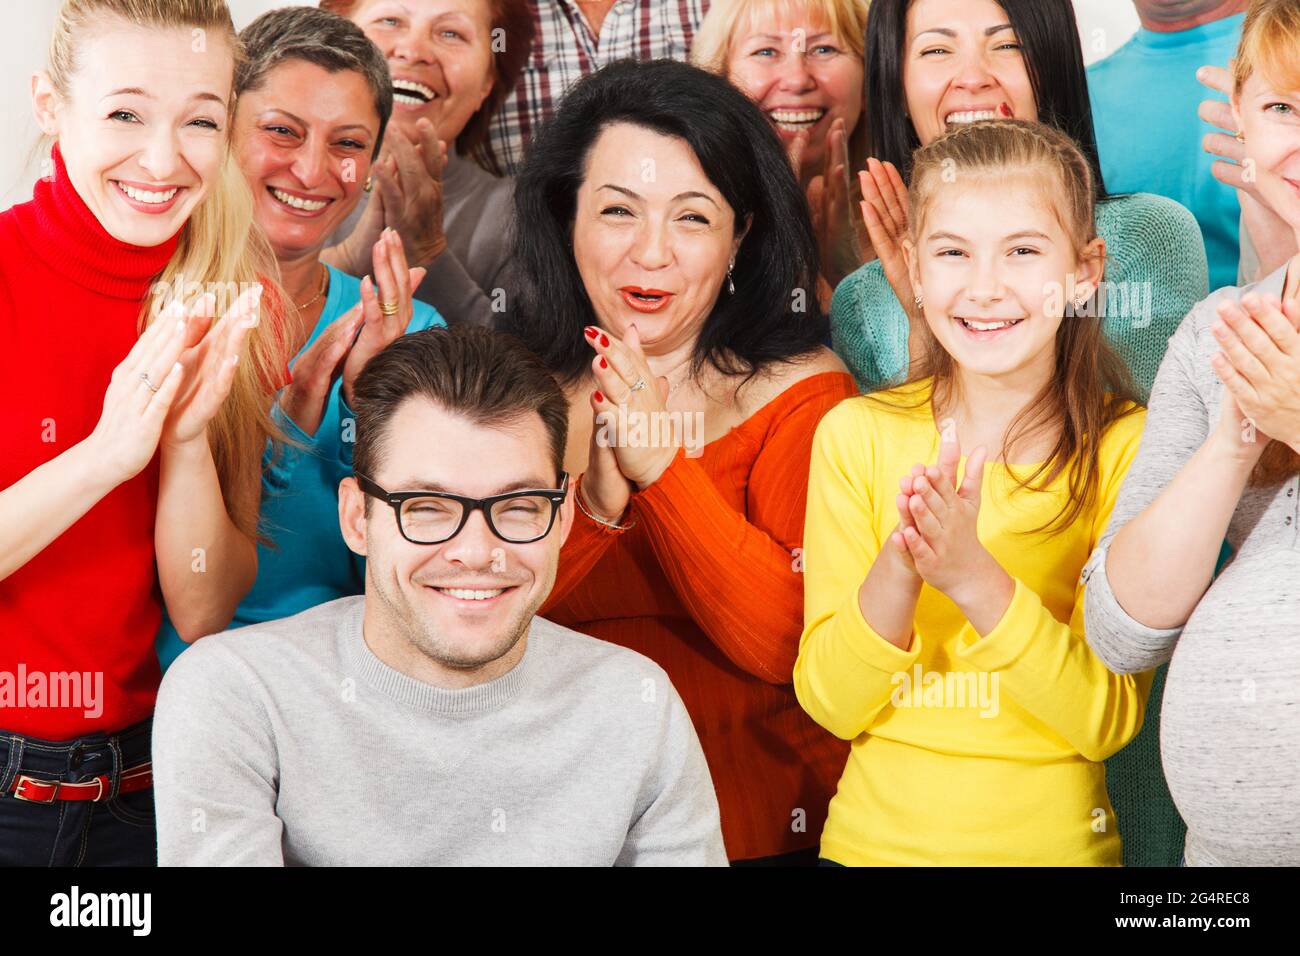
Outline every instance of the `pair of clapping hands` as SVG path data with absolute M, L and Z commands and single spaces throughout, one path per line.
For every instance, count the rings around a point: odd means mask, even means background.
M 981 595 L 996 593 L 998 582 L 1010 580 L 1003 569 L 979 540 L 977 528 L 987 451 L 980 445 L 968 457 L 962 481 L 957 481 L 961 455 L 960 443 L 951 429 L 944 428 L 936 464 L 916 464 L 900 481 L 900 493 L 895 497 L 900 519 L 887 544 L 908 570 L 920 580 L 943 593 L 963 609 Z
M 640 342 L 639 332 L 633 323 L 622 340 L 595 326 L 584 327 L 584 339 L 595 352 L 591 365 L 596 387 L 588 398 L 594 415 L 587 470 L 581 478 L 579 491 L 590 513 L 609 524 L 615 524 L 628 508 L 633 491 L 650 487 L 674 460 L 678 446 L 651 441 L 633 442 L 617 432 L 619 423 L 640 415 L 645 423 L 656 423 L 667 410 L 669 380 L 652 372 Z M 652 424 L 647 433 L 659 431 Z
M 160 446 L 180 447 L 206 439 L 206 429 L 231 391 L 239 358 L 249 331 L 257 325 L 262 286 L 245 290 L 219 319 L 214 322 L 217 299 L 211 292 L 202 296 L 187 309 L 180 301 L 167 305 L 137 340 L 125 359 L 114 369 L 104 399 L 101 416 L 87 441 L 95 450 L 93 458 L 116 487 L 144 469 Z
M 369 359 L 406 332 L 413 315 L 413 290 L 418 287 L 427 271 L 423 267 L 408 268 L 403 242 L 395 230 L 386 227 L 372 246 L 373 279 L 369 274 L 360 283 L 361 301 L 329 325 L 295 360 L 292 369 L 292 382 L 280 393 L 279 404 L 282 412 L 306 435 L 314 436 L 324 415 L 326 401 L 335 380 L 341 376 L 344 401 L 352 405 L 355 380 Z
M 828 131 L 822 170 L 808 180 L 806 194 L 819 252 L 819 257 L 823 274 L 820 280 L 826 284 L 820 291 L 827 304 L 835 285 L 845 277 L 838 270 L 836 251 L 851 226 L 848 210 L 848 184 L 847 173 L 849 162 L 847 148 L 848 136 L 844 119 L 836 118 Z M 808 131 L 801 131 L 790 142 L 787 148 L 796 179 L 802 181 L 804 158 L 810 139 Z
M 1251 293 L 1238 302 L 1224 301 L 1217 306 L 1218 319 L 1210 328 L 1221 350 L 1212 357 L 1212 366 L 1228 392 L 1218 427 L 1229 433 L 1247 457 L 1257 458 L 1270 439 L 1281 441 L 1300 453 L 1300 303 Z M 908 569 L 964 609 L 982 593 L 989 593 L 1005 573 L 978 539 L 977 524 L 986 451 L 981 445 L 969 457 L 962 482 L 956 480 L 961 451 L 959 441 L 945 428 L 936 465 L 917 464 L 901 480 L 896 502 L 900 519 L 888 542 Z M 1243 415 L 1255 425 L 1254 442 L 1241 442 Z
M 1243 417 L 1255 425 L 1254 443 L 1243 443 L 1245 453 L 1257 457 L 1272 437 L 1300 452 L 1300 312 L 1296 301 L 1251 293 L 1236 302 L 1221 302 L 1217 307 L 1218 318 L 1211 330 L 1221 351 L 1211 358 L 1214 370 L 1227 389 L 1219 427 L 1234 435 L 1241 435 Z M 1203 139 L 1204 150 L 1219 157 L 1211 166 L 1215 179 L 1237 189 L 1247 227 L 1261 255 L 1267 251 L 1280 261 L 1264 264 L 1269 273 L 1284 259 L 1297 253 L 1293 230 L 1270 208 L 1259 193 L 1255 178 L 1247 175 L 1248 146 L 1230 133 L 1209 133 Z M 1199 104 L 1198 116 L 1221 130 L 1235 131 L 1235 121 L 1229 103 L 1208 99 Z M 1200 68 L 1196 77 L 1209 89 L 1230 96 L 1234 85 L 1230 69 L 1210 66 Z
M 1224 301 L 1217 305 L 1218 318 L 1210 329 L 1220 349 L 1211 359 L 1212 368 L 1227 390 L 1218 427 L 1230 436 L 1243 436 L 1243 419 L 1254 425 L 1253 441 L 1234 438 L 1245 455 L 1256 459 L 1270 439 L 1280 441 L 1300 453 L 1300 330 L 1300 303 L 1291 298 L 1282 303 L 1276 296 L 1249 293 L 1238 302 Z
M 444 195 L 442 178 L 447 162 L 447 144 L 439 139 L 437 123 L 422 117 L 416 124 L 416 140 L 410 140 L 396 124 L 389 125 L 380 157 L 371 168 L 371 196 L 353 232 L 324 256 L 327 260 L 348 272 L 359 275 L 365 268 L 369 250 L 386 228 L 396 231 L 403 241 L 408 262 L 426 267 L 447 249 L 443 218 Z

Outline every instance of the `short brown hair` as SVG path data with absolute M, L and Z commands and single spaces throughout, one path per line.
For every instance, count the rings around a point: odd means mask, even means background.
M 455 143 L 456 152 L 461 155 L 469 155 L 498 175 L 503 174 L 487 148 L 490 123 L 498 108 L 511 92 L 527 61 L 535 35 L 535 23 L 529 0 L 485 0 L 490 10 L 490 28 L 493 46 L 493 86 L 481 106 L 470 118 Z M 350 18 L 361 0 L 320 0 L 320 8 Z M 498 32 L 503 42 L 498 53 L 495 41 Z
M 455 326 L 447 329 L 437 328 L 406 334 L 373 357 L 366 365 L 355 382 L 356 441 L 354 452 L 354 472 L 373 478 L 391 436 L 386 425 L 407 398 L 424 397 L 449 413 L 460 414 L 480 426 L 491 427 L 531 413 L 539 415 L 549 437 L 551 457 L 558 477 L 563 468 L 568 424 L 568 402 L 556 380 L 534 354 L 512 335 L 472 326 Z
M 311 63 L 331 73 L 356 72 L 364 78 L 371 92 L 375 109 L 380 123 L 371 155 L 378 157 L 385 130 L 393 110 L 393 90 L 387 64 L 381 52 L 353 22 L 324 9 L 308 7 L 284 7 L 267 12 L 250 23 L 239 35 L 245 49 L 245 57 L 238 67 L 235 80 L 235 95 L 261 88 L 268 72 L 287 60 L 299 60 Z

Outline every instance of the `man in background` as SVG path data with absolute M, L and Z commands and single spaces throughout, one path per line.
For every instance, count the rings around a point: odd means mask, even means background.
M 1235 189 L 1216 178 L 1212 171 L 1213 157 L 1203 149 L 1203 138 L 1217 130 L 1198 118 L 1198 107 L 1206 92 L 1196 74 L 1202 66 L 1225 66 L 1236 53 L 1248 0 L 1133 0 L 1142 27 L 1125 45 L 1089 68 L 1089 90 L 1103 175 L 1109 193 L 1149 192 L 1173 199 L 1190 210 L 1200 225 L 1207 254 L 1211 289 L 1238 284 L 1240 207 Z

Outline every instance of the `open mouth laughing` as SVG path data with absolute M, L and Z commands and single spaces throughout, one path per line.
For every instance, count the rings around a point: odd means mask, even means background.
M 395 79 L 392 82 L 394 94 L 394 102 L 399 105 L 410 107 L 422 107 L 438 97 L 437 92 L 425 84 L 409 79 Z
M 781 130 L 792 133 L 796 133 L 806 130 L 811 130 L 826 114 L 828 110 L 821 108 L 809 108 L 797 109 L 777 108 L 768 111 L 769 118 Z
M 618 290 L 627 304 L 636 311 L 644 313 L 652 313 L 660 310 L 667 306 L 675 294 L 657 289 L 647 289 L 635 286 L 625 286 Z
M 944 118 L 945 124 L 950 127 L 960 125 L 989 120 L 1014 118 L 1014 112 L 1008 104 L 1004 102 L 992 108 L 982 108 L 949 112 Z

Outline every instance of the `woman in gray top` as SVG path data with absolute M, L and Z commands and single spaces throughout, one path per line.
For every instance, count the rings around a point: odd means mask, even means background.
M 1300 261 L 1299 257 L 1256 284 L 1221 290 L 1193 308 L 1171 339 L 1153 388 L 1142 444 L 1120 493 L 1107 531 L 1084 571 L 1087 641 L 1116 673 L 1138 673 L 1170 660 L 1161 716 L 1162 758 L 1171 793 L 1188 826 L 1185 861 L 1190 865 L 1300 865 L 1300 503 Z M 1263 65 L 1296 63 L 1300 51 L 1279 50 L 1286 34 L 1276 29 L 1275 17 L 1300 14 L 1300 0 L 1253 6 L 1244 26 L 1232 104 L 1263 191 L 1300 237 L 1300 199 L 1290 182 L 1292 158 L 1300 147 L 1300 125 L 1276 106 L 1294 102 L 1295 81 L 1285 84 Z M 1225 536 L 1234 554 L 1216 578 L 1216 564 Z
M 513 183 L 487 173 L 472 157 L 482 154 L 492 113 L 509 92 L 531 47 L 533 25 L 526 0 L 406 0 L 399 4 L 383 0 L 325 0 L 319 5 L 354 21 L 386 56 L 394 87 L 394 111 L 382 158 L 374 165 L 369 193 L 331 239 L 336 244 L 322 257 L 337 267 L 360 277 L 369 269 L 369 251 L 385 226 L 402 235 L 409 264 L 429 270 L 415 296 L 435 307 L 449 323 L 490 325 L 504 309 Z

